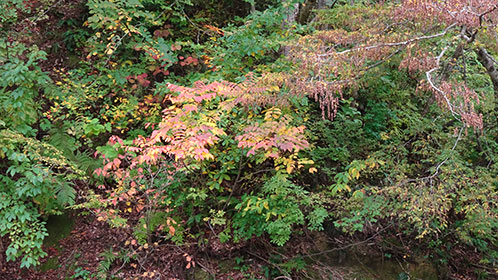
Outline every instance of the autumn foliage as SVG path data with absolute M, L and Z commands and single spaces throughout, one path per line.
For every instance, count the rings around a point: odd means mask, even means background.
M 498 4 L 492 0 L 313 1 L 235 0 L 231 1 L 197 0 L 0 0 L 0 245 L 0 275 L 18 279 L 18 267 L 28 267 L 26 279 L 39 279 L 43 269 L 31 269 L 58 259 L 50 275 L 71 279 L 185 279 L 204 271 L 214 279 L 346 278 L 345 270 L 323 263 L 320 256 L 338 251 L 367 253 L 369 257 L 399 266 L 397 279 L 418 278 L 409 269 L 431 263 L 438 278 L 471 279 L 493 278 L 498 257 L 498 178 Z M 52 216 L 67 213 L 78 222 L 68 238 L 82 247 L 50 245 L 45 236 L 56 237 L 49 225 Z M 229 270 L 222 272 L 223 260 L 229 260 Z
M 405 69 L 412 73 L 425 73 L 421 82 L 421 89 L 431 91 L 440 105 L 468 126 L 482 130 L 482 116 L 474 108 L 474 104 L 479 104 L 479 96 L 475 91 L 456 81 L 445 79 L 439 81 L 440 77 L 448 76 L 448 65 L 444 60 L 446 52 L 452 44 L 473 44 L 478 34 L 486 31 L 498 17 L 498 6 L 492 1 L 426 1 L 403 1 L 399 4 L 387 4 L 389 8 L 374 9 L 360 6 L 335 13 L 339 18 L 342 27 L 320 31 L 316 34 L 302 37 L 291 49 L 291 58 L 302 66 L 291 83 L 300 90 L 312 93 L 315 100 L 319 101 L 324 117 L 334 118 L 339 99 L 345 88 L 358 87 L 359 78 L 367 71 L 401 53 L 400 71 Z M 449 36 L 454 37 L 446 41 Z
M 230 194 L 235 200 L 228 205 L 235 203 L 240 195 L 238 185 L 244 182 L 256 190 L 260 187 L 252 184 L 246 179 L 262 178 L 276 174 L 292 174 L 306 167 L 313 173 L 312 161 L 299 155 L 300 151 L 309 148 L 304 126 L 294 126 L 292 115 L 287 113 L 293 106 L 269 98 L 285 98 L 285 93 L 275 96 L 275 92 L 281 88 L 268 89 L 264 84 L 267 79 L 255 77 L 250 73 L 242 83 L 233 83 L 224 81 L 208 83 L 196 82 L 192 88 L 170 84 L 166 85 L 170 92 L 165 98 L 169 104 L 162 112 L 162 121 L 156 124 L 147 124 L 154 129 L 148 137 L 140 136 L 132 141 L 125 141 L 116 136 L 111 137 L 108 149 L 99 154 L 104 160 L 104 166 L 96 170 L 95 174 L 113 178 L 116 187 L 102 185 L 102 189 L 106 190 L 104 195 L 91 196 L 90 200 L 100 205 L 95 211 L 101 220 L 106 220 L 116 226 L 138 226 L 127 223 L 124 218 L 133 212 L 148 220 L 151 212 L 164 211 L 168 201 L 172 200 L 169 188 L 177 188 L 176 184 L 181 183 L 183 176 L 197 174 L 186 183 L 197 185 L 196 189 L 186 188 L 185 192 L 197 193 L 213 189 L 220 194 Z M 173 220 L 175 215 L 185 215 L 179 209 L 170 209 L 168 205 L 170 235 L 187 234 L 176 232 L 175 226 L 184 227 L 181 220 Z M 212 205 L 208 203 L 200 214 L 208 218 L 212 210 L 221 206 L 216 203 Z M 208 198 L 202 195 L 199 200 L 217 200 L 217 197 Z M 268 97 L 267 101 L 257 100 L 255 96 Z M 136 205 L 131 208 L 125 205 Z

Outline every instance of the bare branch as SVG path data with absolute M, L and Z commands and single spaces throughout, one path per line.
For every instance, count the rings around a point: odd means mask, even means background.
M 432 73 L 440 68 L 440 61 L 443 56 L 449 47 L 447 45 L 436 58 L 436 67 L 426 72 L 426 77 L 429 84 L 436 92 L 440 94 L 443 98 L 453 116 L 458 120 L 460 120 L 459 115 L 454 109 L 454 107 L 446 95 L 444 91 L 443 91 L 438 87 L 435 84 L 432 78 Z
M 364 50 L 369 50 L 384 47 L 405 46 L 418 41 L 440 37 L 445 35 L 452 29 L 456 26 L 456 23 L 453 23 L 441 32 L 436 34 L 420 36 L 418 37 L 412 38 L 408 40 L 400 42 L 387 43 L 383 43 L 371 46 L 359 47 L 350 49 L 335 53 L 333 52 L 329 52 L 322 54 L 318 54 L 319 57 L 334 55 L 340 55 L 355 51 Z

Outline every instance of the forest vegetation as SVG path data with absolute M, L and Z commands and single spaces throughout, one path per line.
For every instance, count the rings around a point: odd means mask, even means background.
M 498 279 L 498 4 L 493 0 L 217 0 L 0 0 L 0 279 Z M 364 257 L 395 265 L 394 276 L 367 269 L 362 275 L 341 264 L 348 255 L 363 261 Z M 409 267 L 428 267 L 431 276 L 422 276 Z

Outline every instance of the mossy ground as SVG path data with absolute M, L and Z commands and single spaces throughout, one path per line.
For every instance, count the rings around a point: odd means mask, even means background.
M 63 215 L 50 216 L 47 221 L 47 230 L 49 235 L 45 238 L 44 243 L 45 248 L 52 248 L 56 250 L 60 250 L 59 241 L 68 236 L 69 236 L 74 226 L 74 221 L 69 214 L 61 214 Z M 59 261 L 57 255 L 49 258 L 39 266 L 39 271 L 47 271 L 52 269 L 56 269 L 59 265 Z

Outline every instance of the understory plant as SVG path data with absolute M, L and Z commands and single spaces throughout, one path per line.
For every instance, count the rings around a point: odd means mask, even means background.
M 113 136 L 108 147 L 100 149 L 105 165 L 95 173 L 112 179 L 111 184 L 102 186 L 106 193 L 92 196 L 88 205 L 99 206 L 94 210 L 100 218 L 118 226 L 132 226 L 143 232 L 142 226 L 150 234 L 146 239 L 150 242 L 152 232 L 180 242 L 186 236 L 199 236 L 199 232 L 194 231 L 197 225 L 203 225 L 212 230 L 221 241 L 246 239 L 266 233 L 275 244 L 282 245 L 287 241 L 297 226 L 307 224 L 318 230 L 327 214 L 321 206 L 319 198 L 308 194 L 305 190 L 290 182 L 291 176 L 301 171 L 314 172 L 313 162 L 300 155 L 300 151 L 309 147 L 304 126 L 293 125 L 302 122 L 302 115 L 293 112 L 304 112 L 299 98 L 287 95 L 284 88 L 266 86 L 269 82 L 279 78 L 278 74 L 257 78 L 250 76 L 240 84 L 226 82 L 196 83 L 193 88 L 168 84 L 170 106 L 163 111 L 163 120 L 157 124 L 151 124 L 154 128 L 150 136 L 128 141 Z M 127 216 L 140 216 L 140 225 L 135 225 Z M 263 222 L 260 228 L 248 228 L 256 222 Z

